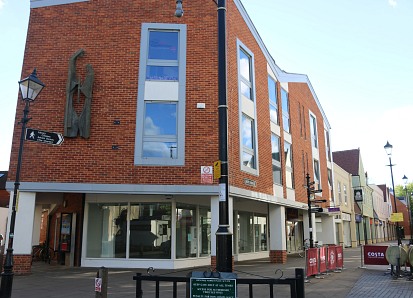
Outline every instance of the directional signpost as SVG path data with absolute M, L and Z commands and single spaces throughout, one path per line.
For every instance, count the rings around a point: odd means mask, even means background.
M 25 140 L 49 144 L 54 145 L 60 145 L 62 144 L 64 140 L 63 135 L 59 133 L 43 131 L 29 128 L 27 128 L 26 131 L 25 136 Z

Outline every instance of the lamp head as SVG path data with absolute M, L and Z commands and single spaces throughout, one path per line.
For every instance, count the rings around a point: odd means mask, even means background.
M 385 144 L 384 148 L 386 151 L 387 155 L 391 156 L 392 152 L 392 150 L 393 146 L 387 141 L 386 146 Z
M 407 185 L 408 179 L 405 174 L 402 179 L 403 180 L 405 185 Z
M 184 11 L 183 10 L 182 4 L 182 0 L 177 0 L 176 3 L 176 7 L 175 16 L 179 18 L 183 16 Z
M 30 101 L 28 102 L 34 101 L 45 85 L 37 78 L 37 73 L 36 68 L 35 68 L 30 76 L 20 81 L 19 82 L 19 86 L 23 102 L 24 101 Z

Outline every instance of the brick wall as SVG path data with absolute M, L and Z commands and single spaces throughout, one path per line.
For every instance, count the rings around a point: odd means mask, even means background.
M 49 146 L 33 142 L 26 143 L 21 175 L 21 181 L 48 182 L 149 184 L 200 184 L 199 168 L 203 165 L 212 165 L 218 158 L 218 137 L 217 42 L 217 14 L 214 2 L 197 0 L 185 2 L 185 16 L 179 19 L 174 16 L 175 4 L 172 0 L 160 6 L 158 1 L 145 1 L 143 6 L 140 1 L 94 1 L 32 9 L 22 75 L 27 75 L 37 66 L 39 78 L 47 85 L 30 110 L 30 127 L 63 133 L 63 127 L 68 60 L 73 53 L 80 48 L 85 49 L 85 55 L 77 61 L 79 76 L 84 79 L 84 65 L 89 62 L 95 70 L 95 80 L 93 92 L 90 139 L 66 138 L 62 146 Z M 186 149 L 185 165 L 180 167 L 144 166 L 134 166 L 134 153 L 141 26 L 142 22 L 173 23 L 185 23 L 188 27 L 187 50 L 186 111 Z M 232 1 L 227 1 L 228 71 L 228 136 L 231 185 L 272 195 L 272 176 L 270 130 L 267 78 L 267 61 Z M 296 200 L 305 202 L 306 197 L 303 185 L 306 172 L 313 173 L 312 168 L 309 116 L 309 108 L 317 117 L 320 148 L 320 162 L 323 185 L 327 185 L 326 163 L 322 117 L 306 83 L 289 83 L 291 129 L 293 140 L 294 181 L 296 186 Z M 259 156 L 259 177 L 240 171 L 238 75 L 236 42 L 239 38 L 254 54 Z M 16 124 L 10 167 L 11 171 L 9 177 L 14 177 L 18 150 L 19 126 Z M 19 102 L 17 107 L 16 122 L 20 119 L 24 104 Z M 257 181 L 256 188 L 244 184 L 245 177 Z M 43 167 L 32 167 L 30 162 L 33 158 L 42 163 Z M 206 109 L 195 109 L 198 102 L 206 103 Z M 111 150 L 114 144 L 119 145 L 119 150 Z M 120 125 L 112 125 L 115 119 L 120 121 Z M 281 108 L 278 116 L 281 120 Z M 281 146 L 285 141 L 281 138 Z

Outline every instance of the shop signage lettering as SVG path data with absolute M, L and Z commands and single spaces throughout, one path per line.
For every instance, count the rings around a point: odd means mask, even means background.
M 387 265 L 389 264 L 387 260 L 386 261 L 385 253 L 387 249 L 388 246 L 366 245 L 364 247 L 364 264 L 369 265 Z

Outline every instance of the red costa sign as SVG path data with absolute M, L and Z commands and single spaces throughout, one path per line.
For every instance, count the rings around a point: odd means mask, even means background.
M 364 245 L 364 264 L 369 265 L 387 265 L 390 263 L 386 260 L 385 253 L 386 251 L 388 246 Z
M 343 247 L 341 246 L 336 246 L 336 267 L 339 268 L 343 268 L 343 258 L 344 260 L 343 253 Z
M 337 268 L 336 257 L 336 247 L 333 245 L 329 246 L 328 247 L 328 269 L 331 270 L 335 270 Z

